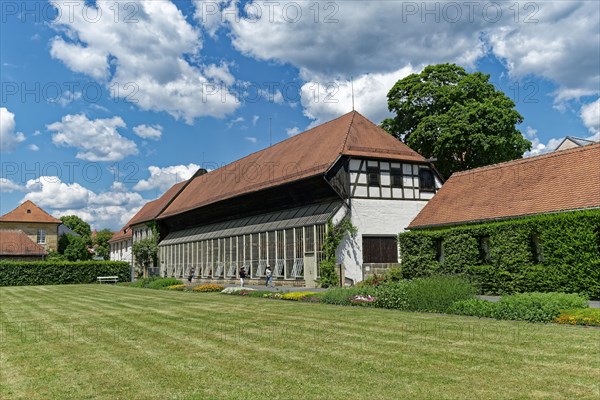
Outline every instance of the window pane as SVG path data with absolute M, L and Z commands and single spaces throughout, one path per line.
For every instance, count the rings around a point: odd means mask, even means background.
M 402 170 L 401 168 L 392 168 L 391 171 L 391 186 L 395 188 L 402 188 L 403 181 Z
M 380 184 L 380 179 L 379 168 L 377 167 L 367 167 L 367 184 L 370 186 L 379 186 Z
M 422 168 L 419 171 L 419 185 L 421 190 L 426 191 L 435 191 L 435 183 L 434 176 L 431 170 Z

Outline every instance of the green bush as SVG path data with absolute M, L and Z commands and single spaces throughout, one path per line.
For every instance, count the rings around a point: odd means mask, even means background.
M 406 297 L 408 304 L 408 309 L 412 311 L 433 312 L 444 313 L 457 301 L 475 298 L 476 290 L 475 286 L 463 278 L 455 276 L 435 276 L 428 278 L 420 278 L 412 280 L 406 286 Z
M 18 262 L 0 261 L 0 286 L 48 285 L 67 284 L 87 284 L 97 282 L 97 276 L 118 276 L 120 282 L 125 282 L 130 280 L 130 264 L 126 262 L 114 261 L 86 261 L 80 262 L 58 261 Z
M 544 215 L 487 223 L 472 224 L 433 230 L 415 230 L 400 234 L 398 239 L 402 255 L 402 272 L 405 280 L 445 273 L 456 273 L 468 275 L 483 294 L 507 294 L 529 292 L 555 292 L 578 293 L 594 299 L 600 298 L 600 259 L 599 244 L 600 210 L 585 210 Z M 489 238 L 489 257 L 483 257 L 480 247 L 481 237 Z M 443 243 L 444 257 L 441 263 L 436 260 L 436 244 L 440 239 Z
M 175 285 L 181 285 L 182 281 L 178 279 L 174 278 L 160 278 L 149 281 L 147 285 L 147 288 L 152 289 L 162 289 Z
M 497 307 L 497 303 L 479 299 L 468 299 L 455 302 L 448 310 L 449 315 L 450 314 L 483 317 L 490 318 L 494 318 L 494 313 Z
M 376 299 L 373 306 L 381 308 L 404 310 L 409 310 L 407 296 L 407 287 L 410 283 L 407 281 L 402 281 L 398 282 L 393 282 L 385 283 L 376 287 L 374 295 Z
M 322 303 L 338 305 L 351 305 L 351 298 L 356 295 L 374 295 L 374 289 L 370 287 L 354 287 L 348 288 L 336 287 L 332 287 L 325 291 L 315 294 L 319 298 Z
M 565 309 L 580 308 L 586 308 L 588 305 L 587 299 L 577 294 L 555 293 L 525 293 L 502 297 L 498 302 L 493 313 L 493 318 L 508 320 L 521 320 L 533 322 L 551 322 L 560 315 L 561 310 Z
M 377 274 L 373 274 L 363 281 L 359 282 L 356 286 L 358 287 L 373 286 L 378 286 L 384 283 L 397 282 L 402 280 L 402 269 L 398 266 L 389 268 L 384 274 L 379 275 Z

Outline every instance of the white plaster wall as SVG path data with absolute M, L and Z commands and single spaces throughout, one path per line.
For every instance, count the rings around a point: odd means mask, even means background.
M 396 235 L 405 229 L 427 203 L 426 201 L 406 200 L 352 199 L 350 214 L 352 224 L 359 230 L 354 237 L 347 236 L 338 249 L 337 254 L 338 261 L 344 265 L 346 277 L 358 282 L 362 280 L 362 235 Z
M 125 242 L 115 242 L 111 244 L 110 260 L 115 261 L 125 261 L 130 263 L 132 260 L 132 249 L 131 242 L 129 239 Z M 123 243 L 123 248 L 122 253 L 120 249 L 121 243 Z

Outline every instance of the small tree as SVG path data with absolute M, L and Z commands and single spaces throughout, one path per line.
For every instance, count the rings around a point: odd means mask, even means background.
M 134 243 L 132 249 L 137 267 L 138 267 L 144 277 L 148 276 L 148 268 L 153 265 L 157 263 L 158 246 L 154 238 L 146 238 L 141 240 Z
M 353 226 L 349 218 L 344 218 L 341 222 L 334 226 L 331 220 L 328 221 L 328 230 L 323 245 L 323 259 L 320 263 L 320 281 L 321 287 L 325 287 L 338 286 L 339 280 L 336 270 L 337 259 L 336 252 L 342 240 L 347 233 L 353 236 L 357 233 L 357 228 Z
M 110 259 L 110 246 L 108 242 L 113 236 L 113 232 L 108 229 L 104 229 L 96 233 L 94 240 L 94 246 L 96 255 L 103 257 L 106 261 Z
M 132 250 L 135 262 L 144 277 L 148 276 L 148 269 L 153 265 L 158 265 L 158 229 L 155 223 L 149 224 L 152 229 L 152 236 L 133 243 Z

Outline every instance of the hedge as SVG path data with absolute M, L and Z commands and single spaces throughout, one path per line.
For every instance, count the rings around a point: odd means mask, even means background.
M 579 293 L 593 299 L 600 299 L 600 210 L 587 210 L 541 215 L 488 223 L 471 224 L 441 229 L 416 230 L 399 234 L 399 241 L 402 257 L 402 277 L 409 279 L 436 274 L 458 273 L 471 278 L 483 294 L 507 294 L 525 292 L 556 292 Z M 489 257 L 482 256 L 481 241 L 483 237 L 489 238 Z M 543 259 L 536 259 L 534 237 L 543 251 Z M 437 256 L 440 240 L 443 248 L 443 260 L 439 262 Z
M 80 262 L 58 261 L 22 262 L 0 261 L 0 286 L 48 285 L 65 284 L 80 284 L 95 283 L 98 276 L 118 276 L 121 282 L 130 280 L 130 264 L 126 262 L 116 261 L 86 261 Z

